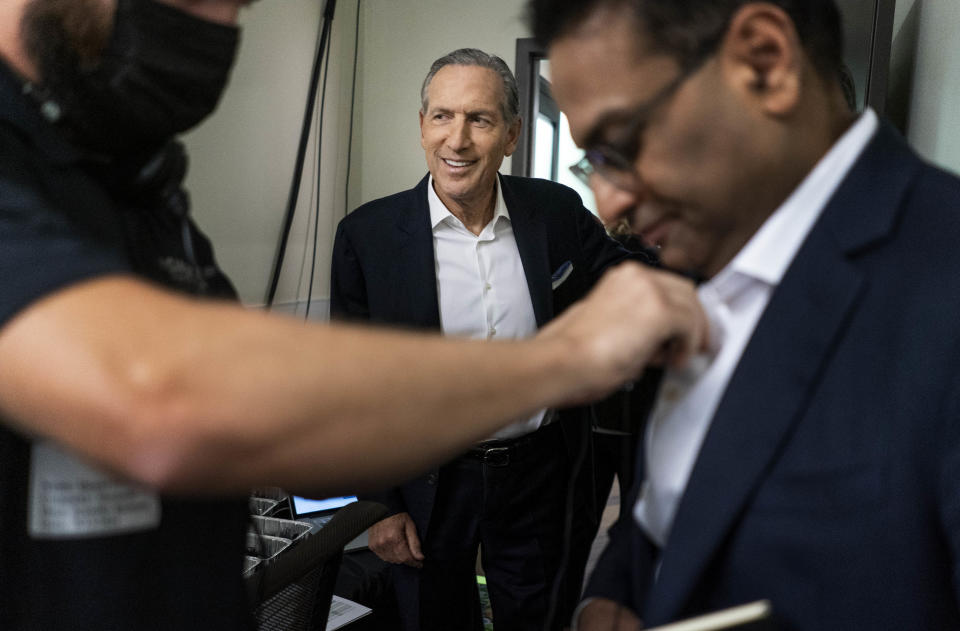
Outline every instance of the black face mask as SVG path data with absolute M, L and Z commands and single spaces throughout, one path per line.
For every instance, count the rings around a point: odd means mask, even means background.
M 215 109 L 227 82 L 239 41 L 238 28 L 203 20 L 153 0 L 118 0 L 112 35 L 101 57 L 93 65 L 80 63 L 75 57 L 64 66 L 62 55 L 39 55 L 47 94 L 60 109 L 62 122 L 76 143 L 87 149 L 115 156 L 151 152 L 175 135 L 195 126 Z M 58 69 L 45 67 L 44 60 L 61 64 Z

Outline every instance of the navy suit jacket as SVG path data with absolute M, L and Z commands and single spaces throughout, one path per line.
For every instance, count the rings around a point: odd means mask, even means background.
M 367 203 L 342 220 L 337 229 L 333 251 L 331 290 L 331 318 L 352 319 L 431 330 L 440 330 L 433 238 L 427 195 L 428 175 L 415 188 Z M 582 201 L 573 190 L 550 181 L 501 175 L 500 183 L 525 274 L 538 327 L 542 326 L 587 292 L 606 268 L 631 256 L 607 235 L 599 220 L 583 207 Z M 392 513 L 409 512 L 422 539 L 426 534 L 436 492 L 437 472 L 436 468 L 393 490 L 365 497 L 386 504 Z M 565 443 L 572 456 L 590 430 L 582 407 L 561 412 Z M 555 290 L 552 286 L 553 276 L 567 263 L 573 266 L 569 276 Z
M 665 548 L 658 554 L 633 521 L 631 501 L 615 528 L 585 594 L 627 603 L 650 625 L 761 598 L 770 599 L 785 629 L 816 631 L 862 629 L 959 629 L 958 564 L 960 549 L 960 180 L 922 162 L 891 127 L 882 126 L 834 195 L 772 295 L 723 396 L 694 467 Z

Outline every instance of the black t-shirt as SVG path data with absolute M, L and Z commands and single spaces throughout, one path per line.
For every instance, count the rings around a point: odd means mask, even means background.
M 0 420 L 0 630 L 54 630 L 237 629 L 251 628 L 241 575 L 247 517 L 246 500 L 196 500 L 162 497 L 100 472 L 49 441 L 31 440 Z M 184 200 L 178 184 L 184 167 L 174 144 L 167 148 L 158 176 L 136 184 L 139 170 L 86 155 L 66 142 L 63 134 L 39 115 L 39 107 L 23 94 L 20 81 L 0 63 L 0 327 L 41 297 L 81 281 L 111 274 L 131 274 L 180 291 L 234 299 L 233 287 L 216 267 L 208 241 L 179 211 Z

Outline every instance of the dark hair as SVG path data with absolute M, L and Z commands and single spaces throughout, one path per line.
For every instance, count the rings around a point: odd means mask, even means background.
M 494 71 L 501 80 L 503 88 L 503 99 L 501 104 L 502 114 L 506 123 L 511 126 L 519 116 L 519 92 L 516 80 L 508 65 L 499 57 L 477 49 L 469 48 L 463 48 L 451 52 L 436 60 L 432 65 L 421 87 L 421 112 L 426 114 L 429 108 L 428 89 L 433 78 L 440 69 L 452 65 L 483 67 Z
M 685 67 L 691 67 L 714 51 L 723 39 L 731 19 L 738 9 L 757 0 L 528 0 L 527 15 L 534 36 L 542 45 L 547 46 L 574 29 L 578 23 L 602 7 L 622 8 L 633 12 L 644 37 L 648 39 L 654 50 L 672 55 Z M 834 0 L 764 0 L 786 12 L 792 20 L 804 48 L 821 76 L 834 78 L 842 62 L 843 38 L 841 16 Z

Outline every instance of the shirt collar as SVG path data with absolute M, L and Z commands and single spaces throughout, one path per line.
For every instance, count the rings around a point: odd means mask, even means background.
M 733 277 L 744 276 L 777 286 L 821 213 L 878 128 L 878 118 L 874 111 L 868 108 L 834 145 L 794 191 L 766 221 L 728 265 L 708 283 L 724 294 L 727 285 L 741 285 Z
M 440 224 L 445 222 L 452 225 L 463 225 L 461 221 L 448 210 L 437 194 L 433 186 L 433 179 L 431 174 L 428 181 L 428 203 L 430 212 L 431 226 L 434 232 Z M 503 196 L 498 177 L 496 184 L 496 201 L 493 218 L 489 225 L 496 225 L 501 217 L 509 221 L 510 217 Z

